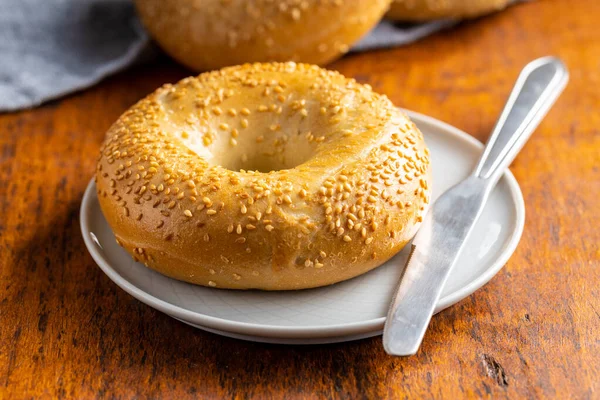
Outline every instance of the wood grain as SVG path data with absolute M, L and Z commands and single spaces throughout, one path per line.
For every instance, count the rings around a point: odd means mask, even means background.
M 303 347 L 264 345 L 224 338 L 190 328 L 142 304 L 115 286 L 96 266 L 85 249 L 78 226 L 80 199 L 93 171 L 99 145 L 106 129 L 128 106 L 163 83 L 176 81 L 190 73 L 166 59 L 113 77 L 94 88 L 30 111 L 0 115 L 0 398 L 179 398 L 421 398 L 493 397 L 498 398 L 572 398 L 591 399 L 600 397 L 600 228 L 600 32 L 598 22 L 600 3 L 594 0 L 541 0 L 513 7 L 507 12 L 472 22 L 407 47 L 348 56 L 330 66 L 371 85 L 398 104 L 451 123 L 485 141 L 521 67 L 535 57 L 552 54 L 562 57 L 572 72 L 570 86 L 511 167 L 524 192 L 527 211 L 525 231 L 519 247 L 504 269 L 481 291 L 434 317 L 419 355 L 403 359 L 386 356 L 378 338 L 343 344 Z

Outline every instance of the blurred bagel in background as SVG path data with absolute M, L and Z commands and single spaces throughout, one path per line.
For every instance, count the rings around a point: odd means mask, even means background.
M 378 23 L 390 6 L 390 0 L 135 0 L 139 15 L 151 35 L 165 52 L 183 64 L 197 71 L 204 71 L 247 62 L 282 61 L 298 61 L 322 65 L 334 60 L 348 51 L 352 45 Z
M 512 0 L 393 0 L 390 9 L 386 15 L 386 18 L 398 21 L 420 22 L 437 19 L 452 18 L 456 19 L 473 18 L 498 11 L 508 6 Z

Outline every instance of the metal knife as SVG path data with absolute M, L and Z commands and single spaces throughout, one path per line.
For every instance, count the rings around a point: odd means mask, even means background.
M 432 206 L 412 242 L 410 255 L 394 299 L 389 310 L 383 333 L 383 346 L 388 354 L 401 356 L 414 355 L 419 348 L 445 283 L 492 189 L 566 86 L 569 72 L 559 58 L 545 57 L 530 62 L 522 71 L 493 131 L 477 166 L 470 176 L 444 193 Z

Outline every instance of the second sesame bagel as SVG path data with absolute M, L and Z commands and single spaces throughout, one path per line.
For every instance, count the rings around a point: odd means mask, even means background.
M 391 5 L 390 9 L 386 15 L 386 18 L 400 21 L 411 21 L 418 22 L 437 19 L 450 18 L 457 19 L 472 18 L 498 11 L 506 7 L 513 0 L 394 0 Z
M 166 52 L 180 62 L 197 71 L 204 71 L 247 62 L 282 61 L 298 61 L 316 64 L 323 64 L 333 60 L 349 50 L 350 46 L 370 30 L 381 18 L 387 10 L 391 0 L 253 0 L 135 0 L 139 15 L 152 36 Z
M 108 131 L 97 167 L 96 184 L 101 208 L 118 241 L 135 259 L 170 277 L 197 284 L 221 288 L 281 290 L 323 286 L 357 276 L 382 264 L 406 244 L 422 219 L 430 199 L 429 154 L 419 129 L 384 96 L 374 93 L 370 87 L 317 67 L 289 62 L 231 67 L 165 86 L 127 110 Z

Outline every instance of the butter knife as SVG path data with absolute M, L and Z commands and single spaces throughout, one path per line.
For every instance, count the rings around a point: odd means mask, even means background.
M 441 195 L 432 206 L 412 242 L 410 255 L 394 299 L 390 307 L 383 332 L 383 346 L 388 354 L 402 356 L 412 355 L 417 352 L 439 299 L 445 283 L 492 189 L 564 89 L 568 81 L 568 70 L 558 58 L 545 57 L 530 62 L 521 72 L 487 144 L 479 162 L 472 174 L 467 178 Z

